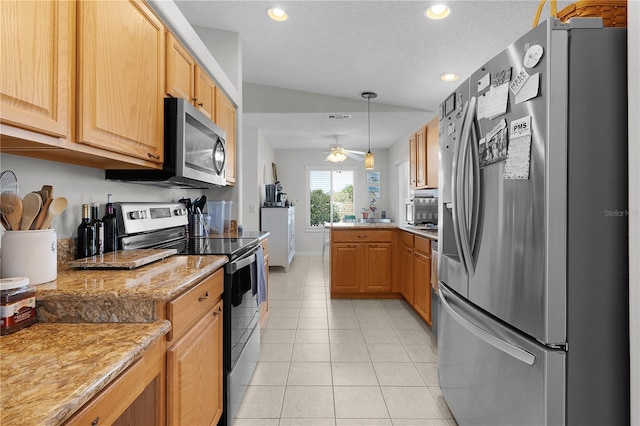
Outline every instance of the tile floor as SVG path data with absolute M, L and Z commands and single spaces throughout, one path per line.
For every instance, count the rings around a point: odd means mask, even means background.
M 456 424 L 441 394 L 437 378 L 437 350 L 432 332 L 404 300 L 332 300 L 329 296 L 329 260 L 320 256 L 296 256 L 287 274 L 283 268 L 271 268 L 269 277 L 270 315 L 261 335 L 261 358 L 238 413 L 234 426 L 304 425 L 335 426 L 368 425 L 393 425 L 448 426 Z

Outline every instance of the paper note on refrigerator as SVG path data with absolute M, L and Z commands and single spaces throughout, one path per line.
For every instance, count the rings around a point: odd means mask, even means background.
M 508 101 L 509 87 L 509 82 L 494 87 L 484 96 L 487 96 L 486 105 L 485 116 L 490 119 L 506 113 Z
M 515 105 L 523 102 L 534 98 L 538 96 L 540 75 L 541 74 L 537 73 L 530 76 L 519 90 L 515 97 Z
M 525 180 L 529 179 L 530 161 L 531 134 L 514 139 L 509 140 L 508 156 L 503 173 L 503 179 Z

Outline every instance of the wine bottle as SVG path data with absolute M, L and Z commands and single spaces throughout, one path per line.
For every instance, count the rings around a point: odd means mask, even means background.
M 92 203 L 91 209 L 92 213 L 92 223 L 95 227 L 96 243 L 96 255 L 104 254 L 104 223 L 100 220 L 99 215 L 99 203 L 95 202 L 96 203 Z
M 106 212 L 102 220 L 104 227 L 104 252 L 118 251 L 118 241 L 117 218 L 116 213 L 114 207 L 112 203 L 112 194 L 108 194 L 108 200 L 106 206 Z
M 78 227 L 77 250 L 77 259 L 94 256 L 96 251 L 96 245 L 95 228 L 91 222 L 90 208 L 90 204 L 82 204 L 82 221 Z

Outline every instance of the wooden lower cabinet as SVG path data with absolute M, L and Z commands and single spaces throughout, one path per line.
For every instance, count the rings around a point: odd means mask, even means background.
M 167 425 L 216 425 L 221 416 L 223 409 L 223 309 L 221 297 L 223 289 L 224 270 L 220 269 L 211 276 L 192 289 L 167 304 L 167 315 L 173 326 L 167 356 Z
M 393 297 L 393 259 L 394 233 L 390 230 L 338 230 L 334 228 L 331 232 L 331 297 Z
M 413 305 L 414 301 L 414 259 L 413 234 L 402 231 L 401 239 L 402 241 L 400 245 L 400 269 L 399 273 L 400 283 L 400 290 L 402 295 L 409 304 Z
M 223 404 L 222 399 L 222 382 L 223 378 L 222 359 L 222 339 L 223 335 L 222 322 L 222 300 L 209 312 L 173 346 L 167 352 L 168 378 L 167 394 L 168 398 L 169 425 L 215 425 L 222 415 Z
M 431 244 L 429 239 L 419 237 L 415 237 L 414 262 L 414 301 L 413 306 L 430 327 L 432 323 L 431 316 Z

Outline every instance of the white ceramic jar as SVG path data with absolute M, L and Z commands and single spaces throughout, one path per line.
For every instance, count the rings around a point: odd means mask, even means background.
M 21 276 L 29 278 L 31 285 L 40 284 L 55 280 L 57 276 L 57 237 L 54 229 L 45 229 L 41 230 L 31 230 L 7 231 L 3 234 L 1 242 L 1 278 Z

